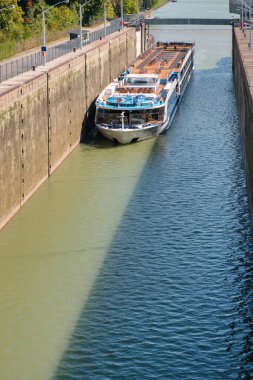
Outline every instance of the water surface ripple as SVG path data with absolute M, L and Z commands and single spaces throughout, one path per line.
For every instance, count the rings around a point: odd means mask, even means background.
M 95 285 L 55 376 L 57 380 L 83 379 L 88 380 L 123 379 L 140 380 L 157 379 L 168 380 L 196 380 L 253 379 L 253 312 L 252 308 L 253 282 L 253 253 L 238 123 L 231 68 L 231 56 L 225 56 L 220 52 L 220 58 L 211 69 L 197 68 L 188 91 L 172 126 L 168 133 L 157 139 L 128 206 Z

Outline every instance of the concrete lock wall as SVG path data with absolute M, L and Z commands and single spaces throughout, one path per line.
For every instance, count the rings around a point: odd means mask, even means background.
M 113 34 L 102 40 L 94 43 L 49 63 L 44 67 L 36 68 L 36 71 L 23 74 L 6 82 L 0 92 L 0 229 L 13 216 L 43 182 L 79 143 L 86 112 L 101 90 L 127 66 L 133 62 L 139 49 L 137 45 L 136 31 L 132 27 Z
M 233 31 L 233 72 L 235 87 L 241 133 L 242 147 L 244 155 L 248 193 L 252 222 L 253 220 L 253 100 L 252 102 L 253 91 L 252 87 L 253 83 L 251 72 L 253 67 L 250 61 L 252 52 L 248 48 L 247 42 L 239 29 L 235 28 Z
M 80 127 L 82 124 L 86 108 L 85 69 L 85 55 L 81 55 L 75 59 L 66 62 L 56 67 L 52 68 L 48 74 L 48 129 L 49 133 L 48 148 L 49 154 L 48 158 L 49 162 L 49 174 L 51 174 L 63 160 L 75 147 L 79 143 L 80 137 Z
M 47 84 L 46 75 L 40 74 L 31 81 L 20 86 L 15 87 L 5 95 L 0 97 L 0 200 L 0 229 L 4 224 L 15 213 L 28 198 L 30 193 L 36 190 L 38 187 L 47 177 L 48 172 L 47 153 L 48 140 L 47 123 Z

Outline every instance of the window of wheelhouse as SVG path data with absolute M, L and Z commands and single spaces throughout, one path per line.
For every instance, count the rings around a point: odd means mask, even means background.
M 132 111 L 130 115 L 131 123 L 132 124 L 143 124 L 150 123 L 158 121 L 163 121 L 164 115 L 164 107 L 159 107 L 161 108 L 154 109 L 142 110 L 136 111 Z
M 124 123 L 128 124 L 128 120 L 126 118 L 127 111 L 129 114 L 129 111 L 114 110 L 110 110 L 106 109 L 98 108 L 96 112 L 96 123 L 99 124 L 117 124 L 122 123 L 122 116 L 124 119 Z
M 159 122 L 163 121 L 164 117 L 164 107 L 160 107 L 155 109 L 137 110 L 130 111 L 128 110 L 117 110 L 97 109 L 96 116 L 96 124 L 122 124 L 122 121 L 124 121 L 124 125 L 130 125 L 143 124 L 155 122 Z

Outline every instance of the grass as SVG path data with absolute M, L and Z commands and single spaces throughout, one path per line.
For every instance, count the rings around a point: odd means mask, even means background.
M 157 9 L 163 6 L 169 2 L 171 0 L 158 0 L 157 4 L 155 5 L 153 9 Z
M 33 37 L 17 42 L 13 40 L 3 41 L 5 42 L 0 42 L 0 61 L 14 56 L 19 53 L 26 51 L 33 48 L 40 47 L 42 43 L 42 39 L 41 35 L 38 35 Z M 70 30 L 77 29 L 80 27 L 76 25 L 73 25 L 72 27 L 65 30 L 54 32 L 56 31 L 47 32 L 46 38 L 47 40 L 47 44 L 51 42 L 59 40 L 65 38 L 69 38 L 69 34 Z
M 14 41 L 6 41 L 2 43 L 0 43 L 0 60 L 2 60 L 14 55 L 15 55 L 16 49 L 16 42 Z

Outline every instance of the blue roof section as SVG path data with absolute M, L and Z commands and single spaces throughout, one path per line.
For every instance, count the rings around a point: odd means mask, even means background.
M 168 80 L 170 82 L 172 82 L 176 79 L 178 79 L 179 73 L 174 71 L 169 75 Z
M 160 98 L 147 97 L 143 95 L 138 95 L 136 96 L 116 96 L 108 97 L 106 101 L 104 101 L 99 98 L 97 99 L 96 104 L 96 105 L 104 108 L 113 109 L 123 108 L 134 109 L 142 109 L 147 108 L 160 107 L 165 104 L 164 100 Z

